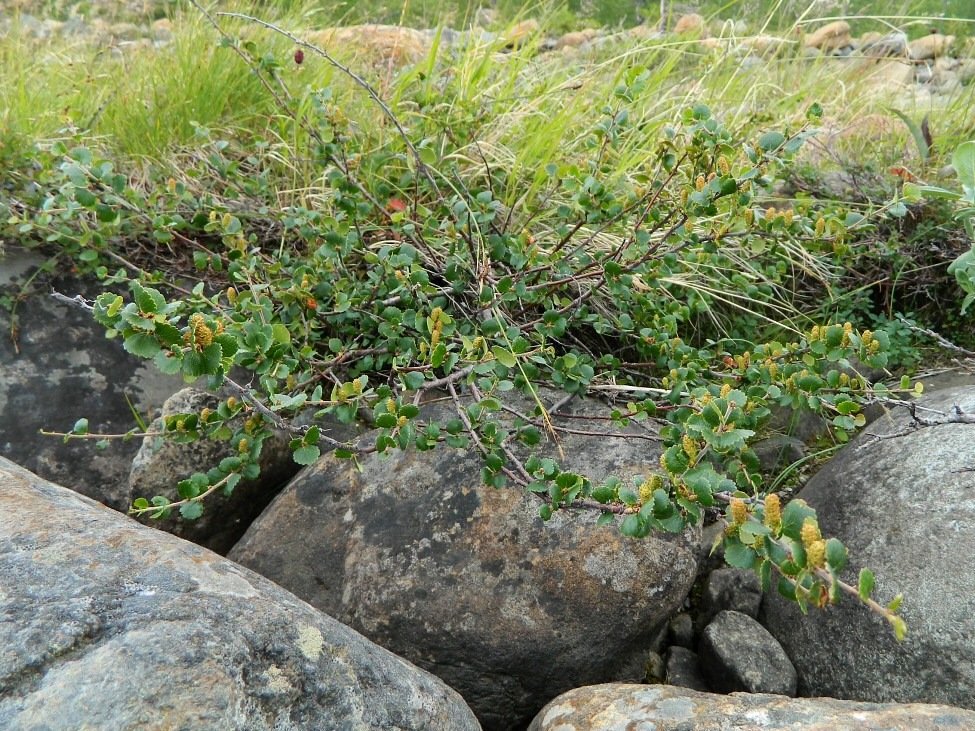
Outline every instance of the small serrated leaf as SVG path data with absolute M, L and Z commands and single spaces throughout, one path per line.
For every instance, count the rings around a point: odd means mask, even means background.
M 860 570 L 858 588 L 861 599 L 865 601 L 869 598 L 874 586 L 874 575 L 872 571 L 866 567 Z
M 126 337 L 123 346 L 126 351 L 138 356 L 145 358 L 154 358 L 161 349 L 160 343 L 156 337 L 147 333 L 141 333 L 137 332 Z
M 294 451 L 293 458 L 296 463 L 302 465 L 307 465 L 312 464 L 318 460 L 321 454 L 320 448 L 316 445 L 306 445 Z
M 184 504 L 180 507 L 180 514 L 184 519 L 191 520 L 195 520 L 201 517 L 204 512 L 203 502 L 195 501 Z

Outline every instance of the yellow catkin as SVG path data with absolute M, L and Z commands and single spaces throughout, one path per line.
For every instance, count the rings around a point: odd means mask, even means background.
M 825 562 L 825 556 L 826 542 L 822 538 L 811 543 L 807 548 L 806 554 L 807 556 L 807 567 L 812 568 L 819 568 L 823 566 Z
M 391 398 L 387 400 L 385 406 L 387 412 L 391 414 L 395 414 L 397 410 L 395 401 Z
M 653 488 L 651 480 L 649 479 L 643 482 L 639 487 L 639 496 L 641 504 L 647 504 L 651 502 L 653 497 Z
M 195 313 L 189 317 L 189 328 L 192 333 L 192 339 L 198 349 L 205 348 L 213 342 L 214 332 L 206 325 L 204 316 L 199 313 Z
M 821 534 L 816 519 L 808 516 L 804 521 L 800 533 L 801 541 L 807 548 L 817 541 L 821 539 Z
M 703 175 L 699 175 L 696 180 L 695 185 L 697 191 L 702 191 L 706 185 L 706 181 Z
M 738 498 L 732 498 L 730 502 L 730 509 L 732 520 L 735 525 L 741 525 L 746 522 L 748 514 L 747 506 L 745 505 L 744 501 Z
M 766 211 L 765 216 L 766 220 L 770 222 L 774 220 L 777 215 L 777 210 L 773 207 L 769 207 Z
M 728 175 L 730 171 L 730 166 L 727 159 L 723 156 L 719 156 L 717 163 L 718 169 L 722 175 Z
M 781 501 L 777 494 L 772 493 L 765 498 L 765 525 L 774 530 L 778 528 L 781 524 Z
M 731 385 L 727 383 L 722 385 L 720 392 L 720 397 L 725 399 L 729 395 L 732 389 Z
M 754 221 L 754 213 L 753 209 L 748 208 L 743 212 L 744 219 L 747 226 L 752 226 Z
M 698 449 L 697 445 L 692 437 L 685 433 L 682 437 L 682 448 L 685 453 L 691 462 L 692 464 L 694 462 L 698 453 Z
M 792 225 L 794 218 L 794 211 L 790 209 L 785 211 L 784 216 L 785 223 L 787 227 Z
M 685 207 L 687 204 L 689 196 L 687 189 L 682 189 L 681 191 L 680 198 L 682 207 Z

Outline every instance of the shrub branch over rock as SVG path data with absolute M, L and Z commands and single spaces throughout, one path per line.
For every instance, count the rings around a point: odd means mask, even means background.
M 730 565 L 748 568 L 802 606 L 824 607 L 850 592 L 890 621 L 898 637 L 905 636 L 896 601 L 886 608 L 871 600 L 872 574 L 864 570 L 856 588 L 839 580 L 848 556 L 840 541 L 821 536 L 813 509 L 766 492 L 751 443 L 770 419 L 770 406 L 810 410 L 826 417 L 840 440 L 864 423 L 861 407 L 893 392 L 848 373 L 851 357 L 872 368 L 886 365 L 887 336 L 843 323 L 802 321 L 803 282 L 822 274 L 861 217 L 813 206 L 775 207 L 767 194 L 823 112 L 812 104 L 806 125 L 743 139 L 724 127 L 703 104 L 689 108 L 648 142 L 640 166 L 622 165 L 619 150 L 645 134 L 634 103 L 648 91 L 649 71 L 628 67 L 613 94 L 595 106 L 596 120 L 585 134 L 585 153 L 519 177 L 488 162 L 475 138 L 442 127 L 425 112 L 398 118 L 371 85 L 317 47 L 286 33 L 308 54 L 316 54 L 353 77 L 397 128 L 397 140 L 370 146 L 372 132 L 346 117 L 328 88 L 289 89 L 282 61 L 224 30 L 212 18 L 225 46 L 240 56 L 281 106 L 280 129 L 308 146 L 303 152 L 324 178 L 327 196 L 275 209 L 267 171 L 277 163 L 264 142 L 214 140 L 198 129 L 207 158 L 198 165 L 220 189 L 172 179 L 164 190 L 140 191 L 87 146 L 56 143 L 49 152 L 52 169 L 34 212 L 23 220 L 116 284 L 127 284 L 128 296 L 108 291 L 85 305 L 129 353 L 152 360 L 160 370 L 231 394 L 217 408 L 166 418 L 169 439 L 229 439 L 237 454 L 179 483 L 177 501 L 162 495 L 136 500 L 131 512 L 163 518 L 176 508 L 189 520 L 202 514 L 206 497 L 256 475 L 262 443 L 274 428 L 290 430 L 296 462 L 313 464 L 326 446 L 343 458 L 398 449 L 475 448 L 483 457 L 482 481 L 491 488 L 511 487 L 536 493 L 542 520 L 559 510 L 599 511 L 601 520 L 636 538 L 716 518 L 726 526 L 719 542 Z M 518 455 L 560 435 L 540 394 L 554 388 L 569 397 L 612 396 L 614 427 L 653 423 L 665 448 L 658 467 L 633 484 L 563 471 L 557 459 Z M 151 237 L 161 249 L 187 248 L 202 281 L 167 298 L 165 276 L 118 259 L 112 240 Z M 332 440 L 308 415 L 369 423 L 376 434 L 369 443 Z M 421 419 L 420 405 L 444 394 L 456 406 L 453 419 Z M 424 109 L 426 87 L 420 82 L 408 109 Z M 252 373 L 247 385 L 229 377 L 232 366 Z M 90 436 L 85 419 L 66 438 Z M 525 189 L 513 205 L 503 191 Z M 112 261 L 128 266 L 111 275 L 106 265 Z

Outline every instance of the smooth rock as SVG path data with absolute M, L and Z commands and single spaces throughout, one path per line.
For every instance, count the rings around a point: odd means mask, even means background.
M 50 483 L 0 458 L 0 606 L 5 621 L 0 624 L 0 728 L 12 731 L 32 729 L 246 729 L 254 731 L 322 729 L 478 729 L 476 719 L 457 694 L 436 678 L 379 647 L 260 576 L 195 545 L 141 525 L 65 488 Z
M 538 499 L 514 490 L 484 488 L 480 483 L 481 460 L 475 453 L 444 448 L 428 452 L 395 452 L 385 459 L 366 454 L 355 464 L 326 457 L 301 473 L 254 524 L 230 555 L 379 643 L 438 675 L 463 695 L 487 729 L 522 728 L 552 696 L 593 679 L 643 678 L 646 655 L 669 616 L 681 605 L 695 579 L 694 532 L 635 540 L 623 538 L 615 526 L 595 527 L 596 515 L 557 512 L 547 524 L 538 519 Z M 626 480 L 653 468 L 659 456 L 658 444 L 644 440 L 596 439 L 567 433 L 562 440 L 568 468 L 582 470 L 596 480 L 613 473 Z M 605 428 L 605 423 L 572 419 L 574 429 Z M 606 407 L 587 400 L 578 408 L 608 414 Z M 611 631 L 592 633 L 601 620 L 611 623 Z
M 790 696 L 796 696 L 797 677 L 795 669 L 780 645 L 762 625 L 750 616 L 736 611 L 721 611 L 707 626 L 702 634 L 699 650 L 702 671 L 711 689 L 718 692 L 729 693 L 734 692 L 769 693 Z
M 845 597 L 839 604 L 803 617 L 798 607 L 770 592 L 765 597 L 760 618 L 789 654 L 799 674 L 799 692 L 803 695 L 825 695 L 859 700 L 944 703 L 975 708 L 975 602 L 971 588 L 975 583 L 975 567 L 967 558 L 975 553 L 975 472 L 975 424 L 954 424 L 912 429 L 906 409 L 900 408 L 877 420 L 825 465 L 798 495 L 817 510 L 822 535 L 838 537 L 850 550 L 850 563 L 840 577 L 856 586 L 860 567 L 871 567 L 876 577 L 875 599 L 884 606 L 900 593 L 904 596 L 901 612 L 908 628 L 906 640 L 898 642 L 886 621 L 855 600 Z M 926 419 L 949 418 L 957 405 L 964 413 L 975 413 L 975 386 L 942 389 L 918 401 L 918 413 Z
M 907 705 L 863 703 L 823 698 L 789 698 L 777 695 L 747 694 L 717 695 L 661 685 L 606 684 L 579 688 L 556 698 L 539 713 L 527 731 L 726 731 L 922 731 L 971 731 L 975 726 L 975 713 L 947 706 L 917 704 Z
M 506 30 L 502 35 L 506 46 L 515 47 L 522 45 L 538 32 L 540 28 L 539 22 L 533 19 L 529 19 L 517 23 Z
M 818 49 L 825 52 L 831 52 L 853 44 L 850 34 L 850 25 L 845 21 L 840 20 L 829 23 L 806 35 L 803 43 L 808 47 Z
M 857 49 L 862 55 L 872 57 L 906 57 L 908 53 L 908 40 L 906 34 L 899 32 L 884 34 L 878 32 L 864 33 L 857 42 Z
M 301 37 L 308 42 L 330 50 L 336 49 L 345 55 L 352 55 L 372 63 L 387 63 L 398 67 L 417 63 L 429 53 L 431 48 L 431 41 L 422 31 L 400 26 L 369 24 L 331 28 L 319 31 L 305 32 Z
M 680 17 L 674 27 L 673 33 L 677 35 L 694 35 L 705 38 L 708 34 L 704 17 L 696 13 L 689 13 Z
M 975 78 L 975 59 L 962 59 L 957 70 L 960 80 L 963 85 L 969 85 Z
M 779 37 L 764 34 L 741 39 L 739 43 L 739 47 L 747 52 L 767 58 L 773 56 L 788 45 L 786 40 Z
M 909 54 L 912 59 L 917 60 L 926 60 L 935 58 L 947 54 L 955 41 L 955 36 L 949 35 L 943 35 L 939 33 L 935 33 L 923 36 L 909 43 Z

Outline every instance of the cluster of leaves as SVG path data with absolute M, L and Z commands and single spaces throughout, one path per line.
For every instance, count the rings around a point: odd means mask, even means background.
M 971 246 L 954 260 L 948 268 L 948 273 L 954 276 L 959 286 L 965 293 L 961 309 L 962 316 L 975 300 L 975 141 L 970 141 L 962 144 L 953 152 L 952 163 L 962 188 L 961 193 L 933 186 L 905 185 L 904 196 L 910 200 L 919 200 L 925 196 L 943 198 L 960 204 L 956 216 L 963 225 Z
M 588 159 L 551 165 L 543 172 L 544 194 L 525 210 L 510 210 L 496 197 L 496 187 L 518 184 L 496 170 L 467 170 L 451 157 L 451 139 L 419 147 L 403 134 L 401 155 L 381 154 L 385 176 L 373 180 L 358 173 L 381 166 L 364 153 L 363 135 L 331 102 L 327 90 L 310 90 L 306 99 L 284 106 L 292 125 L 306 134 L 328 184 L 325 205 L 270 208 L 258 154 L 237 153 L 228 141 L 207 142 L 209 168 L 218 170 L 224 190 L 247 193 L 221 200 L 174 181 L 150 195 L 140 191 L 84 145 L 50 151 L 59 161 L 37 193 L 39 204 L 10 222 L 62 246 L 114 283 L 128 282 L 130 297 L 106 291 L 91 305 L 95 318 L 133 354 L 153 360 L 160 370 L 234 392 L 216 409 L 169 418 L 165 433 L 181 440 L 228 439 L 238 454 L 180 483 L 178 501 L 162 496 L 137 501 L 132 511 L 163 518 L 177 505 L 187 519 L 200 516 L 205 497 L 255 475 L 262 442 L 273 427 L 290 430 L 296 461 L 308 465 L 328 446 L 340 458 L 395 449 L 474 448 L 483 456 L 482 480 L 493 487 L 516 486 L 537 494 L 543 520 L 559 510 L 595 510 L 629 536 L 682 530 L 711 516 L 728 523 L 723 545 L 729 562 L 758 569 L 767 584 L 774 568 L 782 591 L 805 607 L 835 600 L 845 585 L 837 578 L 847 554 L 835 538 L 814 558 L 793 527 L 816 516 L 798 501 L 785 508 L 781 525 L 769 524 L 759 462 L 749 445 L 768 422 L 773 405 L 827 415 L 840 441 L 862 424 L 861 406 L 891 392 L 849 373 L 851 357 L 873 368 L 887 365 L 885 333 L 856 330 L 850 323 L 825 323 L 804 331 L 790 324 L 796 272 L 830 256 L 860 218 L 821 211 L 811 204 L 779 210 L 762 200 L 810 131 L 805 127 L 741 139 L 723 126 L 703 104 L 686 110 L 677 124 L 664 130 L 642 169 L 623 174 L 613 166 L 614 151 L 640 127 L 629 111 L 650 78 L 645 69 L 632 68 L 589 130 Z M 559 435 L 538 395 L 545 386 L 582 398 L 596 388 L 629 396 L 613 415 L 618 424 L 655 419 L 665 445 L 659 469 L 632 486 L 613 476 L 597 483 L 536 454 L 522 461 L 512 448 L 516 442 L 531 448 Z M 109 276 L 108 262 L 121 260 L 111 242 L 131 237 L 192 246 L 194 265 L 206 279 L 167 298 L 161 276 L 130 265 Z M 362 418 L 376 429 L 372 443 L 338 443 L 314 426 L 297 426 L 298 413 L 313 420 L 330 415 L 346 423 Z M 727 323 L 767 322 L 789 336 L 764 343 L 726 336 Z M 452 419 L 423 419 L 419 405 L 429 396 L 446 392 L 456 409 Z M 226 42 L 274 87 L 283 84 L 274 64 L 262 63 L 230 38 Z M 499 418 L 511 395 L 528 398 L 537 408 L 506 421 Z M 254 387 L 243 387 L 230 377 L 232 366 L 252 371 Z M 862 598 L 896 624 L 895 608 L 876 606 L 864 590 Z M 275 249 L 263 234 L 270 229 L 281 242 Z

